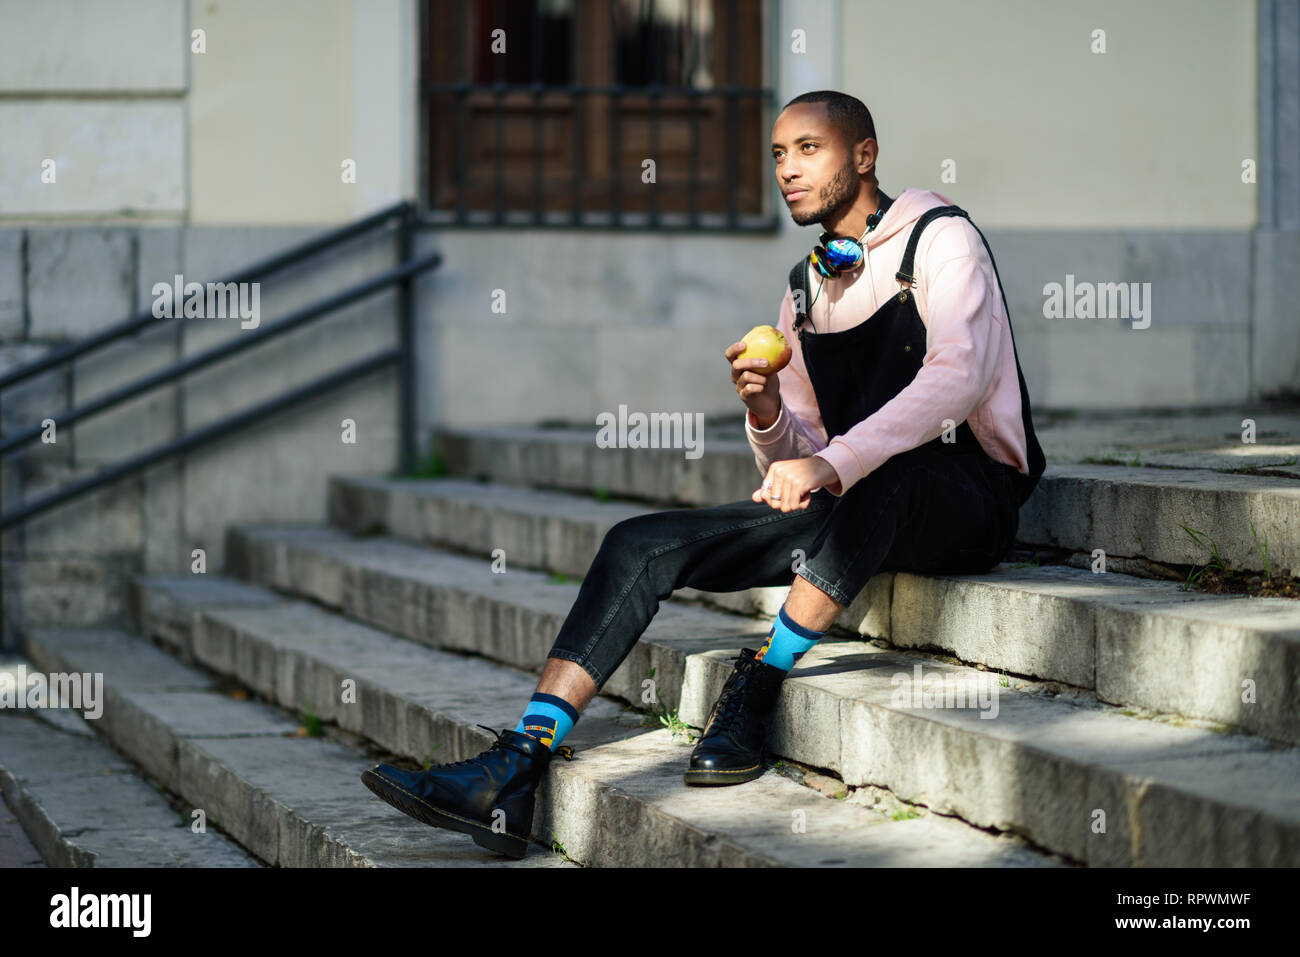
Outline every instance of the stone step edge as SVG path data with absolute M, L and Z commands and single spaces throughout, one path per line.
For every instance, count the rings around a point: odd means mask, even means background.
M 109 831 L 122 831 L 126 828 L 105 828 L 58 821 L 56 813 L 47 808 L 49 785 L 33 784 L 28 775 L 14 765 L 13 759 L 0 756 L 0 793 L 21 828 L 48 867 L 88 868 L 101 867 Z M 179 799 L 145 774 L 134 761 L 120 754 L 94 734 L 76 735 L 47 723 L 38 717 L 0 717 L 0 721 L 23 721 L 52 743 L 58 735 L 64 736 L 60 744 L 76 751 L 77 763 L 70 773 L 82 776 L 89 765 L 126 765 L 105 778 L 112 779 L 117 790 L 125 790 L 131 785 L 116 787 L 117 783 L 129 781 L 151 787 L 169 810 L 166 814 L 159 808 L 141 808 L 138 794 L 125 795 L 115 807 L 129 807 L 133 816 L 160 829 L 175 825 L 181 814 L 177 807 Z M 242 855 L 247 866 L 264 866 L 264 861 L 214 824 L 209 824 L 211 833 L 208 846 L 199 847 L 198 860 L 191 864 L 154 865 L 208 867 L 236 866 L 232 861 Z M 125 852 L 158 852 L 157 843 L 152 838 L 130 842 Z M 129 866 L 146 866 L 137 860 Z
M 748 443 L 743 440 L 734 449 L 717 452 L 709 475 L 688 463 L 683 470 L 678 450 L 639 450 L 650 454 L 641 458 L 634 477 L 627 463 L 616 456 L 599 461 L 562 459 L 556 453 L 576 437 L 549 435 L 543 430 L 516 430 L 499 434 L 470 428 L 462 430 L 446 429 L 435 435 L 435 447 L 450 467 L 448 477 L 468 479 L 488 478 L 501 485 L 552 489 L 589 494 L 598 486 L 612 493 L 670 507 L 706 504 L 746 497 L 758 475 Z M 1270 477 L 1225 473 L 1210 469 L 1172 469 L 1049 462 L 1036 493 L 1021 510 L 1021 536 L 1051 534 L 1052 517 L 1042 512 L 1056 494 L 1054 485 L 1103 481 L 1121 486 L 1157 487 L 1164 498 L 1180 489 L 1219 494 L 1239 488 L 1268 498 L 1277 484 Z M 1201 529 L 1219 540 L 1220 550 L 1235 568 L 1256 572 L 1264 570 L 1247 525 L 1230 530 Z M 1167 554 L 1135 555 L 1166 563 L 1203 563 L 1209 556 L 1179 533 L 1176 524 L 1165 529 L 1177 542 Z M 1300 541 L 1292 541 L 1282 554 L 1290 557 L 1280 566 L 1275 553 L 1273 566 L 1300 576 Z M 1271 525 L 1260 525 L 1272 542 L 1284 539 L 1285 522 L 1275 531 Z M 1289 498 L 1291 483 L 1287 483 L 1281 493 Z M 1037 544 L 1055 544 L 1044 539 Z
M 327 479 L 327 523 L 361 535 L 382 532 L 402 536 L 402 530 L 391 528 L 382 516 L 386 509 L 364 508 L 362 518 L 349 520 L 343 503 L 350 495 L 354 506 L 357 494 L 389 495 L 403 484 L 426 482 L 461 482 L 476 488 L 489 487 L 496 483 L 485 483 L 468 476 L 452 475 L 434 478 L 420 478 L 386 475 L 332 474 Z M 1113 571 L 1155 581 L 1185 581 L 1192 570 L 1204 566 L 1205 562 L 1176 562 L 1157 560 L 1141 555 L 1107 551 L 1106 561 Z M 1067 565 L 1078 568 L 1090 568 L 1094 560 L 1092 552 L 1053 543 L 1021 542 L 1018 537 L 1008 551 L 1008 555 L 1031 558 L 1035 564 Z M 591 496 L 571 487 L 551 485 L 522 485 L 511 483 L 499 484 L 513 493 L 535 492 L 577 504 L 588 502 Z M 645 512 L 664 511 L 683 506 L 669 502 L 612 495 L 599 500 L 599 505 L 616 505 Z M 1263 572 L 1262 563 L 1260 568 L 1247 567 L 1234 570 Z M 577 569 L 555 569 L 566 574 L 581 574 Z M 506 506 L 496 506 L 507 511 L 511 510 Z M 1014 563 L 1010 556 L 1005 563 Z
M 339 833 L 336 825 L 322 825 L 308 821 L 283 793 L 245 779 L 245 769 L 203 748 L 204 737 L 194 738 L 160 721 L 137 701 L 139 696 L 155 693 L 160 689 L 119 688 L 105 680 L 105 695 L 114 697 L 127 720 L 113 723 L 113 731 L 101 729 L 98 733 L 138 764 L 143 753 L 159 744 L 156 737 L 140 741 L 138 727 L 147 726 L 150 732 L 162 732 L 167 746 L 178 750 L 189 744 L 208 781 L 216 789 L 233 786 L 238 798 L 228 803 L 272 810 L 275 818 L 269 829 L 232 824 L 229 828 L 248 832 L 235 839 L 243 849 L 259 860 L 275 867 L 390 866 L 374 859 L 356 833 Z M 103 631 L 71 628 L 25 629 L 20 638 L 24 653 L 46 671 L 79 670 L 56 643 L 48 643 L 42 635 L 51 631 Z M 333 751 L 328 757 L 337 758 L 343 753 L 360 768 L 373 759 L 366 749 L 330 737 L 316 740 Z M 458 854 L 466 851 L 484 859 L 460 863 L 472 866 L 495 866 L 505 860 L 475 846 L 467 839 L 463 842 L 452 840 Z M 437 842 L 448 843 L 447 833 L 394 814 L 392 820 L 407 826 L 411 835 L 435 834 Z M 221 802 L 210 794 L 180 793 L 180 799 L 197 808 L 215 809 Z M 183 782 L 162 781 L 157 772 L 146 768 L 141 773 L 154 787 L 173 793 L 172 788 L 192 783 L 187 776 Z M 271 703 L 249 699 L 246 703 L 288 720 L 289 711 Z M 518 864 L 525 866 L 553 866 L 547 855 L 534 854 Z M 167 653 L 136 635 L 118 632 L 124 640 L 141 642 L 162 656 Z M 357 801 L 375 800 L 351 772 L 349 778 L 356 781 Z M 285 831 L 292 826 L 299 844 L 285 851 Z M 429 867 L 447 863 L 434 858 L 413 862 L 411 866 Z M 199 666 L 183 665 L 197 676 L 208 677 Z
M 459 466 L 455 456 L 448 455 L 445 443 L 528 443 L 550 447 L 568 446 L 595 447 L 596 430 L 585 432 L 575 427 L 554 429 L 524 426 L 479 427 L 440 425 L 432 429 L 433 448 L 439 453 L 449 476 L 471 478 L 475 475 L 462 475 L 454 470 Z M 1218 468 L 1203 466 L 1128 464 L 1087 461 L 1052 461 L 1047 463 L 1044 480 L 1053 477 L 1076 478 L 1081 474 L 1091 478 L 1093 468 L 1103 468 L 1132 475 L 1155 471 L 1174 473 L 1200 472 L 1209 477 L 1222 476 L 1228 479 L 1241 475 L 1251 479 L 1252 467 Z M 754 467 L 754 453 L 745 435 L 739 434 L 731 438 L 715 438 L 711 441 L 721 448 L 717 454 L 735 458 L 750 467 Z M 683 450 L 678 448 L 612 448 L 601 450 L 617 454 L 631 452 L 680 458 Z M 1280 463 L 1256 468 L 1290 467 Z M 1269 474 L 1260 477 L 1273 478 L 1278 476 Z
M 1171 669 L 1158 664 L 1142 673 L 1157 684 L 1152 688 L 1127 675 L 1131 670 L 1111 663 L 1101 672 L 1103 688 L 1097 691 L 1099 658 L 1106 650 L 1097 646 L 1098 616 L 1135 615 L 1151 622 L 1161 622 L 1178 641 L 1187 627 L 1179 614 L 1154 612 L 1117 595 L 1109 604 L 1104 597 L 1070 595 L 1073 578 L 1095 584 L 1091 571 L 1071 568 L 1061 582 L 980 581 L 958 576 L 930 576 L 891 571 L 874 577 L 839 618 L 834 633 L 844 632 L 904 653 L 930 653 L 951 663 L 1066 688 L 1103 705 L 1136 711 L 1139 716 L 1211 727 L 1217 731 L 1264 738 L 1286 746 L 1300 745 L 1300 729 L 1286 713 L 1284 695 L 1277 691 L 1265 699 L 1283 701 L 1282 705 L 1246 715 L 1253 720 L 1242 721 L 1239 714 L 1195 684 L 1188 686 L 1202 697 L 1193 700 L 1177 681 L 1159 683 Z M 979 647 L 946 641 L 906 640 L 906 635 L 932 634 L 928 622 L 899 619 L 897 605 L 911 595 L 910 607 L 931 608 L 934 590 L 954 593 L 968 607 L 984 596 L 1000 601 L 1003 594 L 1019 595 L 1029 602 L 1052 601 L 1058 607 L 1050 619 L 1068 630 L 1065 643 L 1042 636 L 1041 613 L 1031 608 L 1021 613 L 1026 628 L 1036 628 L 1038 646 L 1017 650 L 995 641 Z M 481 553 L 387 536 L 359 538 L 331 526 L 294 526 L 292 531 L 313 533 L 316 541 L 274 541 L 285 529 L 244 524 L 227 529 L 227 563 L 233 575 L 247 580 L 250 549 L 285 547 L 327 562 L 336 560 L 324 550 L 377 541 L 464 558 L 482 558 Z M 1211 655 L 1210 641 L 1236 648 L 1243 639 L 1255 650 L 1248 657 L 1260 658 L 1259 648 L 1273 648 L 1285 657 L 1290 645 L 1284 635 L 1225 622 L 1218 627 L 1207 625 L 1188 634 Z M 752 624 L 753 615 L 774 616 L 789 589 L 769 588 L 722 594 L 754 597 L 758 610 L 739 607 L 715 608 L 715 602 L 694 602 L 695 589 L 682 589 L 664 603 L 685 601 L 711 609 L 710 614 L 737 618 L 737 624 Z M 1174 597 L 1176 585 L 1143 584 L 1154 598 L 1166 593 L 1189 605 L 1242 601 L 1217 596 Z M 339 596 L 297 587 L 288 592 L 339 610 Z M 1151 653 L 1141 634 L 1127 643 L 1112 641 L 1106 648 L 1127 648 L 1129 656 Z M 1070 635 L 1084 634 L 1093 645 L 1069 654 Z M 543 577 L 524 555 L 514 567 Z M 458 647 L 462 650 L 492 656 L 491 648 Z M 503 660 L 512 667 L 532 667 L 531 661 Z M 1241 688 L 1233 678 L 1230 697 L 1235 700 Z M 1284 672 L 1278 673 L 1266 680 L 1286 681 Z M 1178 652 L 1178 666 L 1188 660 L 1185 652 Z M 977 653 L 991 648 L 1000 658 Z M 856 630 L 844 623 L 861 622 Z M 904 628 L 904 644 L 896 636 Z
M 1072 768 L 1076 776 L 1082 774 L 1097 792 L 1108 794 L 1122 805 L 1127 801 L 1138 800 L 1137 793 L 1145 794 L 1152 782 L 1169 794 L 1177 795 L 1177 800 L 1195 806 L 1200 814 L 1212 812 L 1220 816 L 1240 814 L 1243 809 L 1234 804 L 1225 803 L 1212 796 L 1198 793 L 1174 782 L 1154 780 L 1141 770 L 1101 766 L 1066 755 L 1053 755 L 1024 742 L 989 738 L 983 733 L 960 727 L 944 728 L 942 733 L 952 740 L 934 742 L 934 746 L 941 749 L 955 742 L 981 742 L 985 749 L 1013 749 L 1026 760 L 1045 761 L 1053 767 L 1064 765 Z M 890 780 L 870 782 L 890 789 L 902 800 L 925 805 L 940 814 L 953 816 L 974 827 L 987 828 L 1018 834 L 1038 847 L 1074 860 L 1090 860 L 1086 851 L 1074 846 L 1063 846 L 1052 838 L 1060 835 L 1044 835 L 1020 818 L 1003 820 L 990 810 L 987 814 L 977 800 L 961 795 L 945 794 L 936 808 L 934 800 L 914 800 L 912 795 L 901 793 Z M 689 679 L 683 686 L 696 688 L 696 708 L 702 716 L 731 669 L 726 662 L 707 654 L 692 654 L 680 670 Z M 921 733 L 933 723 L 924 717 L 893 712 L 876 703 L 862 702 L 872 714 L 889 718 L 909 733 Z M 806 748 L 797 752 L 778 751 L 779 738 L 772 751 L 818 767 L 832 767 L 829 762 L 810 760 Z M 1270 828 L 1285 831 L 1292 824 L 1255 807 L 1253 814 L 1270 822 Z M 1134 845 L 1133 860 L 1109 860 L 1100 863 L 1124 866 L 1141 860 L 1140 847 Z M 826 692 L 810 687 L 806 695 L 829 702 Z M 1051 821 L 1043 821 L 1039 826 L 1051 830 Z M 1114 793 L 1117 788 L 1127 796 L 1122 797 Z M 983 799 L 997 803 L 994 795 Z M 1205 745 L 1213 750 L 1217 747 L 1216 743 Z M 670 649 L 680 655 L 680 649 Z M 1106 852 L 1115 853 L 1111 846 Z M 1174 802 L 1173 809 L 1181 806 Z M 197 617 L 207 614 L 201 611 Z
M 665 841 L 674 846 L 678 843 L 684 845 L 694 837 L 696 845 L 701 841 L 724 858 L 727 866 L 789 866 L 790 862 L 764 853 L 755 846 L 752 838 L 745 843 L 733 836 L 708 832 L 706 840 L 699 824 L 681 818 L 673 812 L 645 802 L 631 794 L 622 794 L 619 787 L 591 777 L 579 768 L 568 768 L 566 762 L 556 761 L 555 765 L 560 765 L 560 786 L 576 786 L 589 792 L 586 801 L 576 803 L 571 814 L 580 814 L 579 804 L 589 804 L 593 801 L 620 801 L 638 806 L 632 817 L 643 826 L 646 820 L 655 820 L 661 829 L 665 825 L 670 829 L 667 834 L 661 833 L 651 842 L 656 847 L 662 847 Z M 1053 863 L 1055 856 L 1022 846 L 1026 842 L 1020 842 L 1013 848 L 1004 848 L 1003 853 L 1013 859 L 1027 858 L 1037 863 Z M 960 822 L 954 822 L 950 825 L 943 824 L 949 837 L 958 836 L 968 837 L 981 850 L 989 850 L 993 846 L 981 844 L 976 830 Z M 40 656 L 63 663 L 63 654 L 55 643 L 51 646 L 42 644 L 44 633 L 39 632 L 29 639 L 37 645 L 36 650 Z M 819 793 L 815 798 L 809 793 L 803 799 L 827 803 L 827 807 L 839 803 Z M 787 797 L 793 791 L 808 792 L 815 790 L 788 782 L 784 785 Z M 266 646 L 265 651 L 277 646 L 272 639 L 259 639 L 246 633 L 244 637 Z M 851 813 L 863 822 L 876 815 L 866 808 Z M 278 711 L 286 710 L 283 702 L 271 701 L 268 705 Z M 542 814 L 535 823 L 539 827 L 544 823 L 553 823 Z M 481 750 L 491 738 L 482 735 L 483 742 L 472 750 Z M 474 733 L 468 721 L 459 722 L 467 732 Z M 130 691 L 120 692 L 133 708 Z M 282 649 L 276 653 L 302 654 L 304 652 Z M 134 635 L 130 640 L 149 644 L 146 640 Z M 539 813 L 544 803 L 544 791 L 539 797 Z M 327 662 L 317 661 L 320 667 L 333 668 Z M 572 846 L 567 835 L 561 835 L 566 845 Z M 371 737 L 368 742 L 377 747 L 383 747 Z M 230 676 L 241 682 L 245 680 L 240 674 Z M 258 691 L 256 685 L 245 684 L 254 692 Z M 619 866 L 619 861 L 609 861 L 607 865 Z M 545 841 L 535 838 L 536 842 L 545 846 Z M 552 788 L 557 786 L 557 781 L 551 781 Z M 833 813 L 842 814 L 837 806 Z M 961 831 L 960 835 L 953 834 L 954 829 Z M 469 839 L 464 837 L 464 842 L 468 847 Z

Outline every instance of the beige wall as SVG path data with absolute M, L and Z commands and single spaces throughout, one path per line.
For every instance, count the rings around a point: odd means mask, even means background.
M 351 218 L 415 190 L 417 73 L 413 0 L 67 0 L 0 1 L 0 220 L 148 218 L 208 224 L 317 224 Z M 796 26 L 808 32 L 807 54 L 780 53 L 782 97 L 824 76 L 864 99 L 878 122 L 882 184 L 936 188 L 954 197 L 984 226 L 1016 228 L 1250 228 L 1257 224 L 1257 187 L 1240 183 L 1241 161 L 1257 157 L 1256 4 L 1252 0 L 1096 0 L 1085 5 L 1027 0 L 905 0 L 780 0 L 783 49 Z M 39 183 L 40 161 L 48 156 L 60 161 L 57 189 Z M 189 53 L 188 32 L 207 30 L 207 53 Z M 357 160 L 358 183 L 340 182 L 343 159 Z M 1091 53 L 1092 30 L 1106 30 L 1107 53 Z M 942 163 L 956 163 L 956 183 L 941 182 Z
M 415 192 L 415 0 L 37 0 L 0 0 L 0 224 L 54 221 L 277 225 L 314 225 L 350 219 Z M 357 161 L 357 182 L 346 185 L 341 176 L 344 158 Z M 206 31 L 206 53 L 191 52 L 191 32 Z M 54 162 L 55 182 L 42 182 L 42 167 Z
M 137 220 L 173 220 L 183 216 L 185 202 L 184 111 L 186 59 L 182 43 L 185 10 L 172 0 L 0 0 L 0 222 L 64 222 L 124 215 Z
M 276 224 L 327 223 L 348 219 L 410 192 L 412 165 L 402 158 L 410 150 L 414 73 L 411 56 L 411 0 L 191 0 L 189 26 L 207 30 L 207 54 L 192 57 L 192 83 L 189 101 L 192 188 L 190 221 L 201 224 L 242 223 Z M 345 158 L 357 163 L 357 183 L 343 183 L 341 173 Z
M 952 197 L 983 226 L 1042 228 L 1251 228 L 1258 224 L 1257 187 L 1241 183 L 1241 161 L 1257 158 L 1256 4 L 1251 0 L 1089 0 L 1087 4 L 1014 0 L 912 0 L 898 5 L 852 0 L 830 0 L 840 6 L 842 88 L 864 100 L 877 125 L 881 184 L 893 194 L 905 186 L 935 189 Z M 1093 30 L 1104 29 L 1107 53 L 1091 53 Z M 940 180 L 945 158 L 956 162 L 956 183 Z M 942 62 L 942 71 L 926 70 L 932 62 Z

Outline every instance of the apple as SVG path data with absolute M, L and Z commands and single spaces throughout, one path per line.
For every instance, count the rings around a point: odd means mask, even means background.
M 752 358 L 767 359 L 770 365 L 766 368 L 759 368 L 752 370 L 762 375 L 772 374 L 781 370 L 788 364 L 792 356 L 792 351 L 786 339 L 780 331 L 769 324 L 755 326 L 740 340 L 745 342 L 747 347 L 737 358 Z

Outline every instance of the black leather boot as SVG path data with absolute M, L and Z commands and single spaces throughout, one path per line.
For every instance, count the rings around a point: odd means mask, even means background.
M 736 659 L 735 669 L 729 677 L 711 711 L 701 738 L 692 753 L 685 779 L 686 785 L 728 785 L 744 783 L 762 775 L 764 743 L 786 671 L 756 660 L 754 649 L 745 648 Z
M 494 745 L 474 758 L 436 766 L 422 772 L 410 772 L 382 763 L 361 773 L 361 781 L 375 794 L 394 807 L 424 823 L 470 835 L 476 844 L 517 860 L 524 856 L 531 837 L 535 792 L 553 757 L 552 751 L 536 738 L 510 730 L 496 731 L 486 726 L 478 725 L 498 736 Z M 554 752 L 572 761 L 572 748 L 563 745 Z M 500 809 L 503 813 L 494 831 L 494 811 Z

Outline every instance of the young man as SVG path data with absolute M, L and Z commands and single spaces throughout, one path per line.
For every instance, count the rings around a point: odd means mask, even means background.
M 1046 466 L 1036 436 L 997 273 L 982 235 L 944 196 L 910 188 L 893 199 L 879 189 L 875 168 L 878 149 L 872 117 L 859 99 L 822 90 L 791 99 L 774 123 L 771 148 L 778 184 L 797 225 L 823 224 L 821 242 L 793 269 L 778 324 L 794 351 L 788 365 L 772 376 L 761 359 L 737 359 L 745 344 L 736 341 L 723 352 L 739 397 L 747 407 L 746 429 L 763 482 L 748 501 L 651 513 L 620 522 L 607 533 L 551 651 L 540 681 L 518 724 L 478 757 L 414 774 L 383 764 L 362 774 L 366 786 L 392 805 L 426 823 L 468 833 L 479 845 L 522 858 L 530 836 L 535 789 L 563 739 L 593 696 L 628 654 L 665 598 L 684 586 L 715 592 L 790 585 L 790 592 L 760 650 L 743 649 L 684 772 L 687 785 L 733 785 L 763 774 L 763 742 L 785 676 L 877 571 L 984 571 L 997 564 L 1015 539 L 1019 510 Z

